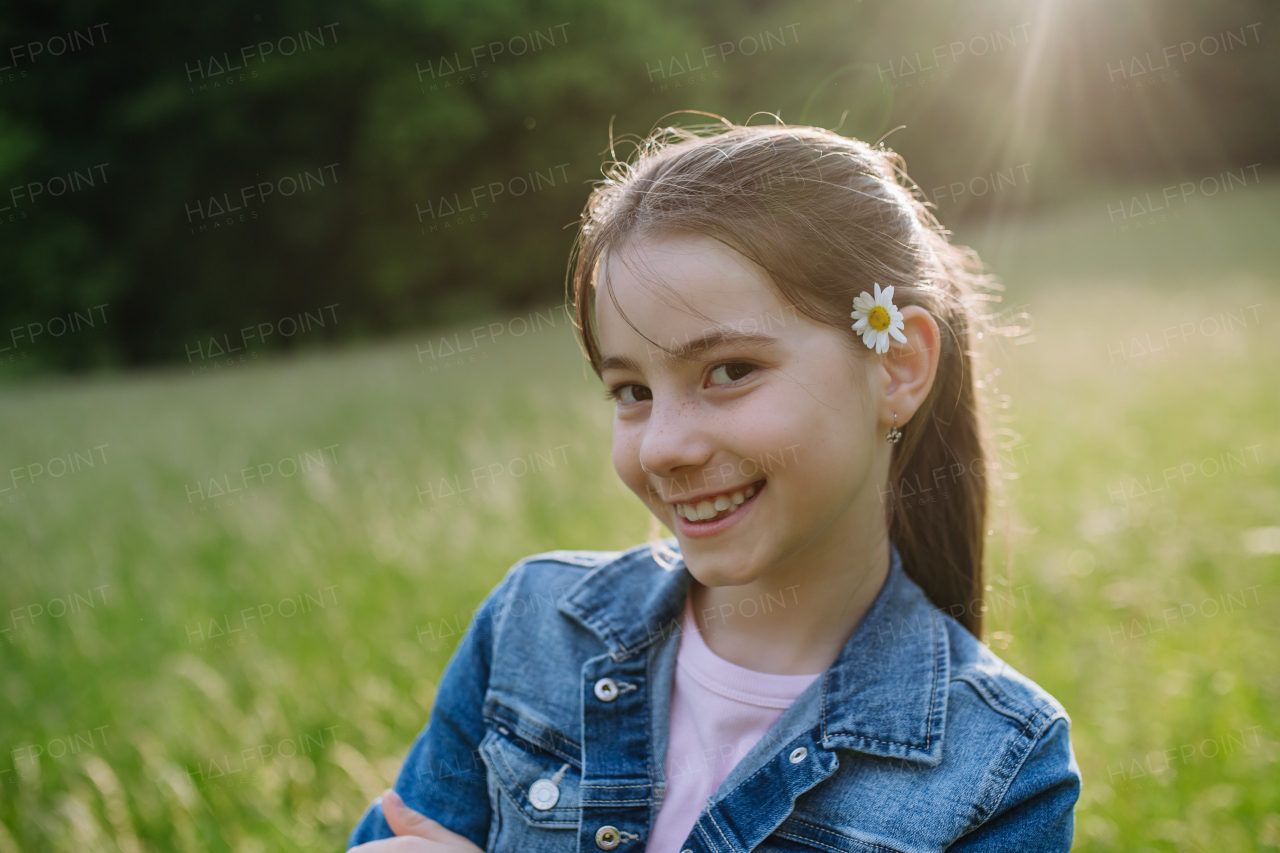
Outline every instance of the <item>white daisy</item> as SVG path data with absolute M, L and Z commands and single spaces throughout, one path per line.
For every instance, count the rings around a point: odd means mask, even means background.
M 856 332 L 861 335 L 865 344 L 879 353 L 888 351 L 890 335 L 899 342 L 907 342 L 902 330 L 905 326 L 903 316 L 892 302 L 893 286 L 881 289 L 878 283 L 874 283 L 874 296 L 864 291 L 853 300 L 854 310 L 850 316 L 858 321 L 850 327 Z

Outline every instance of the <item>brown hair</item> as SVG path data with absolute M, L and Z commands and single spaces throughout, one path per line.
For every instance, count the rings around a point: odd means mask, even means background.
M 639 142 L 632 162 L 613 161 L 588 199 L 569 267 L 576 324 L 583 352 L 599 376 L 601 355 L 594 323 L 594 296 L 605 257 L 635 235 L 696 233 L 716 239 L 762 267 L 784 300 L 813 321 L 846 331 L 852 352 L 874 357 L 851 327 L 852 298 L 875 283 L 893 287 L 896 305 L 920 305 L 935 318 L 941 331 L 941 356 L 933 387 L 894 448 L 890 471 L 889 536 L 899 550 L 905 569 L 938 607 L 951 612 L 973 635 L 981 637 L 983 612 L 973 612 L 971 602 L 983 600 L 983 558 L 991 455 L 975 388 L 973 336 L 985 326 L 975 301 L 995 298 L 985 292 L 997 287 L 970 249 L 953 245 L 906 175 L 903 158 L 891 150 L 814 127 L 739 126 L 726 122 L 717 125 L 660 129 Z M 945 498 L 911 506 L 915 490 L 945 484 L 951 493 Z

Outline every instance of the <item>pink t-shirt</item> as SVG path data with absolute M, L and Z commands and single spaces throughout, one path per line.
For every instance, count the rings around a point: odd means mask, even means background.
M 745 756 L 789 706 L 821 674 L 783 675 L 757 672 L 726 661 L 711 651 L 698 631 L 690 600 L 686 600 L 671 703 L 669 743 L 665 763 L 667 790 L 646 846 L 646 853 L 678 853 L 710 797 L 740 759 Z

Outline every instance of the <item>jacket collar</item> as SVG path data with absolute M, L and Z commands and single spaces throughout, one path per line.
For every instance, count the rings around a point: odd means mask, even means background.
M 942 760 L 942 738 L 946 713 L 950 650 L 944 618 L 904 570 L 897 549 L 891 545 L 891 566 L 886 581 L 858 627 L 828 670 L 797 701 L 793 711 L 814 718 L 824 747 L 852 749 L 879 756 L 935 765 Z M 691 576 L 681 557 L 669 571 L 656 562 L 647 542 L 623 552 L 620 556 L 590 571 L 568 590 L 558 608 L 601 638 L 614 660 L 621 660 L 678 631 Z M 664 541 L 678 555 L 678 542 L 673 536 Z

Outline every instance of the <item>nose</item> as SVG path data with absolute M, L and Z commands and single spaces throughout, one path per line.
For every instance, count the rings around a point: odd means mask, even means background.
M 697 405 L 687 402 L 654 402 L 639 449 L 639 461 L 643 470 L 661 479 L 658 484 L 664 501 L 673 500 L 673 493 L 688 490 L 688 486 L 681 486 L 688 474 L 704 468 L 714 451 L 706 425 Z

